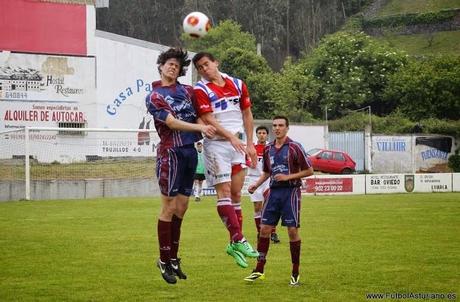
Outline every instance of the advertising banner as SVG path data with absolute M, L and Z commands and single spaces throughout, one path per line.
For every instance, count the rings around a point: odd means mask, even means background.
M 97 82 L 97 106 L 94 110 L 98 113 L 97 128 L 120 128 L 150 130 L 155 129 L 152 115 L 146 110 L 146 96 L 152 91 L 151 82 L 161 79 L 157 67 L 157 60 L 162 51 L 169 47 L 96 30 L 97 60 L 98 77 Z M 121 155 L 136 156 L 155 156 L 155 146 L 160 141 L 157 133 L 133 132 L 120 137 L 112 136 L 104 140 L 101 146 L 102 156 L 117 156 Z M 185 76 L 179 78 L 180 83 L 192 84 L 190 68 Z
M 430 172 L 432 173 L 449 172 L 448 163 L 448 158 L 450 154 L 454 152 L 454 145 L 453 138 L 448 136 L 425 136 L 421 137 L 416 137 L 415 142 L 415 158 L 416 168 L 417 172 Z
M 460 192 L 460 173 L 452 173 L 452 191 L 455 192 Z
M 417 135 L 395 136 L 384 136 L 376 135 L 372 137 L 372 173 L 445 173 L 450 172 L 448 165 L 448 157 L 454 152 L 455 146 L 454 138 L 449 136 L 435 135 L 427 135 L 423 136 Z
M 413 171 L 412 166 L 412 157 L 411 136 L 372 136 L 372 165 L 374 173 L 387 173 L 391 172 L 396 173 L 405 173 Z
M 314 175 L 303 179 L 302 184 L 302 194 L 313 195 L 331 195 L 335 194 L 340 195 L 361 194 L 365 193 L 365 175 L 334 175 L 320 174 L 318 175 Z
M 452 192 L 452 173 L 433 173 L 431 174 L 415 174 L 415 187 L 414 192 Z
M 305 192 L 310 193 L 330 193 L 349 192 L 353 192 L 353 180 L 351 177 L 343 178 L 326 178 L 317 177 L 313 178 L 305 178 Z
M 370 194 L 379 193 L 400 193 L 409 192 L 413 190 L 413 183 L 414 179 L 411 177 L 406 177 L 402 174 L 380 174 L 378 175 L 366 175 L 366 193 Z M 409 184 L 412 183 L 412 185 Z
M 29 126 L 58 127 L 60 123 L 86 123 L 89 119 L 90 112 L 89 105 L 95 101 L 95 59 L 86 57 L 74 57 L 8 53 L 0 55 L 0 56 L 0 130 Z

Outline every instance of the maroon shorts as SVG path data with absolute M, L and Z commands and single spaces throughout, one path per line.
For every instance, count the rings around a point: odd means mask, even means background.
M 280 218 L 283 226 L 300 228 L 300 210 L 301 194 L 300 187 L 276 187 L 274 188 L 269 188 L 268 195 L 263 207 L 261 222 L 262 224 L 276 226 Z
M 191 196 L 194 180 L 195 172 L 197 164 L 197 152 L 194 145 L 188 145 L 186 146 L 170 148 L 161 153 L 157 158 L 157 165 L 156 169 L 160 190 L 163 195 L 170 196 L 176 196 L 178 193 L 186 196 Z

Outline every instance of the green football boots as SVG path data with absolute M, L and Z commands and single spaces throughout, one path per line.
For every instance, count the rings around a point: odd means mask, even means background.
M 227 254 L 231 256 L 235 259 L 236 264 L 243 268 L 247 268 L 248 266 L 248 264 L 243 254 L 240 252 L 236 250 L 234 250 L 233 246 L 230 242 L 227 247 L 226 250 Z
M 257 258 L 259 255 L 259 253 L 255 250 L 253 248 L 246 240 L 242 241 L 243 242 L 240 241 L 231 243 L 233 249 L 239 252 L 245 256 L 248 257 L 253 258 Z
M 243 268 L 247 268 L 248 264 L 245 258 L 245 257 L 256 258 L 259 256 L 259 253 L 253 249 L 251 245 L 245 240 L 246 241 L 238 242 L 234 242 L 229 244 L 226 249 L 227 254 L 233 257 L 238 265 Z

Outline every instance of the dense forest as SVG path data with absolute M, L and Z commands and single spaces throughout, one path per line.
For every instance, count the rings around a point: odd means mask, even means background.
M 233 20 L 242 25 L 242 30 L 254 35 L 257 43 L 261 44 L 262 53 L 273 69 L 279 70 L 287 56 L 298 58 L 302 52 L 311 50 L 324 35 L 336 31 L 345 21 L 347 17 L 363 9 L 370 0 L 274 0 L 256 1 L 234 0 L 223 1 L 203 0 L 173 0 L 169 1 L 153 0 L 110 0 L 110 8 L 97 9 L 97 28 L 103 30 L 157 43 L 173 46 L 181 45 L 182 20 L 190 11 L 202 11 L 211 18 L 214 26 L 225 20 Z

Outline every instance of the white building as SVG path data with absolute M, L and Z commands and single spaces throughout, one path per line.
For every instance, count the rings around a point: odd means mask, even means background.
M 95 128 L 119 128 L 140 129 L 153 128 L 150 114 L 146 113 L 145 98 L 151 88 L 151 82 L 159 79 L 156 61 L 159 54 L 169 47 L 96 30 L 95 9 L 94 1 L 70 1 L 48 0 L 44 1 L 6 0 L 2 4 L 0 23 L 0 114 L 0 132 L 28 127 Z M 104 135 L 100 133 L 68 133 L 56 131 L 31 135 L 31 155 L 42 162 L 83 160 L 87 155 L 106 156 L 151 156 L 153 151 L 152 144 L 158 139 L 154 133 L 146 138 L 144 133 L 124 133 L 121 138 L 116 135 Z M 0 158 L 9 158 L 24 151 L 20 147 L 24 137 L 23 133 L 10 132 L 0 136 L 3 147 L 7 144 L 18 147 L 2 148 Z M 192 76 L 190 72 L 180 80 L 184 83 L 191 84 Z

